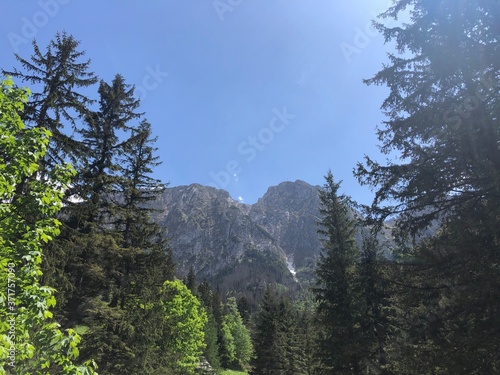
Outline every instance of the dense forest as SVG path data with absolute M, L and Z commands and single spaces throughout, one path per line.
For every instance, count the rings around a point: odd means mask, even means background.
M 398 0 L 374 24 L 387 41 L 395 44 L 398 54 L 388 54 L 388 63 L 365 84 L 388 86 L 389 93 L 381 108 L 387 118 L 378 130 L 380 146 L 389 159 L 384 164 L 367 156 L 353 170 L 360 183 L 372 187 L 375 195 L 372 205 L 361 207 L 339 191 L 340 184 L 329 170 L 319 194 L 322 209 L 317 231 L 323 248 L 314 269 L 314 283 L 297 291 L 268 283 L 256 307 L 244 297 L 218 291 L 217 286 L 196 278 L 194 270 L 179 278 L 165 229 L 156 222 L 154 203 L 168 185 L 154 177 L 158 165 L 156 139 L 133 87 L 118 73 L 110 83 L 99 79 L 76 38 L 61 31 L 45 48 L 34 41 L 32 57 L 16 55 L 17 67 L 3 67 L 0 98 L 0 374 L 213 374 L 228 370 L 258 375 L 313 374 L 393 375 L 500 374 L 500 7 L 498 1 Z M 389 219 L 392 224 L 395 247 L 389 256 L 376 236 Z M 389 27 L 388 22 L 405 12 L 410 13 L 409 22 Z M 361 247 L 354 237 L 358 228 L 365 229 Z M 430 227 L 439 227 L 431 236 L 424 235 Z M 352 216 L 353 208 L 363 214 Z

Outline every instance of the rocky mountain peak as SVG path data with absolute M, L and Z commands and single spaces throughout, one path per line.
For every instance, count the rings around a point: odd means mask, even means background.
M 318 194 L 319 186 L 313 186 L 301 180 L 284 182 L 272 187 L 253 205 L 243 204 L 231 198 L 226 191 L 197 184 L 168 188 L 158 202 L 159 214 L 159 222 L 166 227 L 170 236 L 175 260 L 182 273 L 187 273 L 192 266 L 198 278 L 207 280 L 220 287 L 221 291 L 237 290 L 253 300 L 265 287 L 266 283 L 278 283 L 290 288 L 298 287 L 298 283 L 312 279 L 311 273 L 321 249 L 321 245 L 317 233 L 319 216 L 320 200 Z
M 276 186 L 269 187 L 267 191 L 263 197 L 259 199 L 255 206 L 265 206 L 269 208 L 279 208 L 288 207 L 294 210 L 298 210 L 303 209 L 305 205 L 317 199 L 318 192 L 317 194 L 318 187 L 315 187 L 301 180 L 297 180 L 294 182 L 289 181 L 283 182 Z

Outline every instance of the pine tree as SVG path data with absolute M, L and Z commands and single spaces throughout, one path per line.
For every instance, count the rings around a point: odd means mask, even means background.
M 277 355 L 274 351 L 275 347 L 274 342 L 275 323 L 277 318 L 276 307 L 276 297 L 270 288 L 267 288 L 261 302 L 259 312 L 256 318 L 254 335 L 253 339 L 255 351 L 254 352 L 254 356 L 251 363 L 252 367 L 252 374 L 257 375 L 265 375 L 273 373 L 273 368 L 277 361 L 276 359 Z
M 197 294 L 197 287 L 198 289 L 194 268 L 195 267 L 191 266 L 187 275 L 184 282 L 188 288 L 189 289 L 190 289 L 192 293 Z
M 499 124 L 500 46 L 498 41 L 500 14 L 497 1 L 470 1 L 466 2 L 413 0 L 399 0 L 384 14 L 383 18 L 396 18 L 406 9 L 411 14 L 410 22 L 390 28 L 381 22 L 377 26 L 388 41 L 396 41 L 401 56 L 389 55 L 390 62 L 367 83 L 388 85 L 390 92 L 382 107 L 388 118 L 379 133 L 382 150 L 400 159 L 383 165 L 367 157 L 364 164 L 359 164 L 356 173 L 361 182 L 377 188 L 375 199 L 369 209 L 370 219 L 379 224 L 387 217 L 397 215 L 395 234 L 401 245 L 408 249 L 396 260 L 391 277 L 396 292 L 393 297 L 396 314 L 391 324 L 398 328 L 397 343 L 391 350 L 392 366 L 398 373 L 482 374 L 499 372 L 500 355 L 493 347 L 499 345 L 498 322 L 500 279 L 498 275 L 500 226 L 500 128 Z M 440 228 L 434 238 L 423 241 L 418 238 L 430 225 L 438 223 Z M 409 239 L 421 240 L 412 244 Z
M 359 308 L 355 303 L 360 300 L 359 286 L 356 281 L 355 268 L 359 252 L 354 238 L 355 222 L 349 217 L 349 205 L 348 198 L 342 195 L 338 195 L 339 183 L 334 182 L 332 173 L 330 171 L 325 178 L 326 182 L 320 193 L 322 220 L 318 232 L 322 237 L 323 248 L 316 269 L 317 285 L 313 290 L 318 301 L 317 314 L 320 327 L 319 348 L 319 357 L 322 367 L 322 373 L 329 374 L 362 374 L 362 359 L 360 355 L 360 347 Z
M 245 296 L 241 296 L 238 300 L 237 302 L 238 310 L 242 318 L 243 322 L 245 326 L 249 326 L 251 319 L 251 306 L 248 300 Z
M 316 309 L 313 296 L 308 289 L 303 296 L 294 304 L 297 306 L 297 317 L 295 326 L 297 331 L 297 336 L 299 343 L 299 355 L 302 363 L 303 373 L 309 375 L 317 374 L 319 369 L 317 354 L 318 330 L 318 326 L 315 321 L 316 317 Z
M 388 118 L 378 133 L 382 151 L 388 154 L 395 152 L 401 161 L 383 165 L 366 156 L 365 164 L 359 163 L 356 173 L 361 183 L 379 187 L 369 213 L 371 218 L 379 222 L 392 215 L 398 214 L 397 233 L 404 237 L 416 235 L 437 219 L 443 220 L 447 214 L 470 205 L 484 204 L 492 209 L 497 206 L 499 192 L 500 156 L 500 132 L 498 124 L 500 75 L 499 71 L 500 51 L 498 40 L 498 26 L 500 18 L 497 1 L 471 1 L 464 3 L 442 0 L 398 0 L 382 17 L 396 19 L 406 8 L 411 16 L 411 22 L 393 27 L 385 26 L 382 22 L 375 24 L 387 41 L 395 40 L 400 55 L 389 54 L 390 62 L 372 78 L 364 81 L 368 84 L 387 85 L 391 92 L 381 106 Z
M 121 167 L 119 158 L 123 153 L 127 141 L 120 138 L 120 132 L 128 132 L 133 125 L 131 121 L 140 118 L 142 114 L 135 112 L 139 105 L 139 101 L 133 97 L 133 89 L 126 84 L 122 76 L 116 75 L 111 85 L 101 81 L 99 88 L 99 110 L 88 115 L 85 119 L 85 127 L 79 131 L 85 149 L 85 156 L 77 165 L 78 175 L 72 193 L 84 201 L 79 207 L 79 212 L 85 216 L 79 218 L 81 223 L 104 222 L 109 220 L 115 214 L 117 206 L 116 199 L 124 199 L 118 194 L 120 186 L 128 176 L 120 176 Z M 137 197 L 128 195 L 125 199 L 133 199 Z M 138 204 L 133 201 L 124 204 Z
M 357 274 L 363 298 L 364 310 L 361 321 L 362 337 L 360 342 L 366 367 L 374 374 L 381 374 L 385 375 L 390 374 L 388 367 L 387 349 L 390 332 L 389 324 L 392 308 L 389 300 L 390 296 L 387 277 L 384 273 L 388 261 L 380 255 L 380 247 L 376 237 L 372 232 L 364 236 L 360 260 L 357 266 Z
M 151 205 L 163 192 L 166 186 L 159 180 L 151 177 L 154 167 L 160 166 L 154 145 L 156 138 L 151 136 L 151 125 L 143 119 L 138 126 L 130 129 L 131 136 L 123 142 L 123 151 L 119 154 L 120 164 L 118 189 L 115 212 L 111 220 L 116 231 L 120 234 L 121 246 L 129 256 L 121 258 L 121 268 L 114 299 L 111 305 L 119 305 L 120 309 L 124 309 L 128 318 L 134 328 L 134 335 L 129 339 L 134 355 L 128 367 L 129 373 L 154 373 L 160 358 L 165 354 L 151 349 L 155 338 L 160 339 L 156 328 L 163 318 L 162 311 L 157 309 L 149 309 L 144 315 L 144 307 L 156 303 L 166 280 L 174 281 L 174 267 L 172 254 L 165 232 L 155 220 L 156 211 Z
M 154 363 L 159 355 L 148 350 L 152 338 L 161 339 L 153 331 L 154 323 L 162 320 L 160 309 L 150 309 L 143 315 L 144 309 L 154 302 L 165 280 L 173 278 L 171 255 L 162 230 L 152 221 L 150 203 L 163 188 L 163 184 L 149 177 L 153 167 L 157 165 L 149 124 L 143 120 L 137 127 L 134 122 L 142 116 L 136 112 L 139 102 L 133 97 L 133 89 L 125 84 L 123 77 L 117 75 L 111 85 L 101 81 L 99 91 L 100 97 L 99 110 L 85 117 L 85 127 L 80 130 L 87 157 L 77 163 L 78 174 L 70 193 L 77 199 L 66 207 L 65 213 L 66 225 L 64 235 L 59 245 L 60 252 L 71 255 L 64 265 L 67 282 L 65 314 L 66 318 L 88 327 L 82 351 L 83 356 L 98 352 L 97 360 L 102 373 L 134 373 L 137 368 L 143 369 L 148 366 L 141 358 L 146 357 Z
M 275 293 L 271 288 L 267 288 L 260 305 L 260 309 L 255 321 L 254 344 L 255 351 L 251 362 L 252 368 L 251 373 L 257 375 L 267 375 L 274 374 L 278 375 L 307 374 L 304 361 L 304 354 L 301 347 L 302 343 L 299 336 L 298 317 L 289 300 L 284 297 L 278 298 Z
M 22 118 L 28 128 L 35 127 L 43 127 L 49 130 L 53 135 L 44 159 L 42 171 L 51 169 L 57 164 L 67 160 L 74 162 L 80 155 L 80 146 L 78 141 L 70 134 L 77 129 L 77 119 L 88 114 L 88 109 L 93 101 L 79 91 L 93 85 L 98 81 L 96 77 L 89 69 L 91 60 L 81 61 L 86 52 L 77 50 L 80 44 L 74 37 L 64 33 L 57 33 L 55 39 L 50 42 L 44 54 L 37 43 L 33 41 L 34 53 L 29 60 L 16 54 L 15 57 L 22 67 L 22 71 L 15 68 L 11 71 L 1 69 L 3 74 L 12 76 L 32 85 L 35 89 L 23 112 Z
M 113 216 L 119 212 L 117 208 L 120 183 L 123 177 L 118 174 L 120 167 L 118 157 L 123 154 L 123 141 L 119 140 L 118 132 L 128 130 L 130 120 L 140 116 L 132 110 L 137 108 L 138 102 L 133 99 L 133 92 L 125 86 L 122 76 L 116 76 L 111 86 L 102 81 L 99 88 L 100 100 L 100 110 L 85 117 L 85 128 L 81 129 L 82 141 L 87 155 L 76 164 L 77 174 L 71 193 L 77 200 L 66 207 L 66 237 L 61 238 L 74 244 L 72 259 L 68 259 L 66 274 L 73 278 L 71 283 L 76 289 L 76 293 L 72 293 L 72 311 L 76 311 L 84 296 L 101 296 L 109 302 L 116 298 L 116 289 L 122 274 L 119 269 L 122 262 L 115 262 L 115 259 L 129 259 L 135 256 L 133 247 L 129 252 L 122 250 L 123 234 L 113 226 Z M 67 242 L 60 246 L 69 246 Z M 115 299 L 112 305 L 118 304 Z

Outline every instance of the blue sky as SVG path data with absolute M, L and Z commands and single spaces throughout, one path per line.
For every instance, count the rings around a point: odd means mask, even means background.
M 353 167 L 367 154 L 380 160 L 375 130 L 384 118 L 379 108 L 387 93 L 387 88 L 364 86 L 362 79 L 371 77 L 381 68 L 389 48 L 370 26 L 370 20 L 389 5 L 389 0 L 355 0 L 351 2 L 324 0 L 186 0 L 145 1 L 46 0 L 35 1 L 3 0 L 0 27 L 0 67 L 7 69 L 15 67 L 14 51 L 27 58 L 32 52 L 30 41 L 34 36 L 44 48 L 57 31 L 66 31 L 78 39 L 92 62 L 92 71 L 109 83 L 117 73 L 123 74 L 127 83 L 136 85 L 142 108 L 158 137 L 158 154 L 163 162 L 155 176 L 175 186 L 196 183 L 227 189 L 233 198 L 253 203 L 271 186 L 283 181 L 300 179 L 313 184 L 323 184 L 323 177 L 330 168 L 337 180 L 343 180 L 342 190 L 360 203 L 369 203 L 373 197 L 370 188 L 360 186 L 352 175 Z

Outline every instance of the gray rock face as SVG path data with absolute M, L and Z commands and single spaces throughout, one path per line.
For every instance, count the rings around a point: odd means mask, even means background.
M 168 229 L 175 260 L 179 271 L 185 275 L 192 266 L 199 280 L 205 279 L 220 287 L 222 291 L 235 290 L 247 292 L 251 298 L 264 288 L 266 283 L 277 283 L 290 288 L 298 288 L 297 281 L 309 282 L 312 277 L 312 270 L 321 249 L 321 244 L 317 235 L 320 203 L 318 192 L 319 188 L 299 180 L 293 182 L 285 182 L 269 188 L 265 195 L 252 205 L 243 204 L 232 199 L 227 192 L 198 184 L 168 188 L 157 204 L 159 211 L 159 222 Z M 358 233 L 358 242 L 362 238 Z
M 286 268 L 286 254 L 272 235 L 248 215 L 250 207 L 233 200 L 227 192 L 210 187 L 195 184 L 167 189 L 157 205 L 160 210 L 159 222 L 168 229 L 175 260 L 180 271 L 185 274 L 192 266 L 199 279 L 206 279 L 223 286 L 230 284 L 232 289 L 237 283 L 255 287 L 262 282 L 277 282 L 287 285 L 293 283 L 293 277 Z
M 227 192 L 210 187 L 195 184 L 188 186 L 183 186 L 167 189 L 161 202 L 164 209 L 161 223 L 167 227 L 169 232 L 178 265 L 184 271 L 193 266 L 198 274 L 205 275 L 217 273 L 225 264 L 233 262 L 241 257 L 247 248 L 254 247 L 262 251 L 269 251 L 277 253 L 281 251 L 276 245 L 276 241 L 245 214 L 245 207 L 231 198 Z
M 303 181 L 298 180 L 294 182 L 284 182 L 276 186 L 269 188 L 265 195 L 252 206 L 249 214 L 252 219 L 267 230 L 276 240 L 296 269 L 299 269 L 314 262 L 320 251 L 321 246 L 317 233 L 318 228 L 317 223 L 320 219 L 319 212 L 320 202 L 318 194 L 319 187 L 312 186 Z

